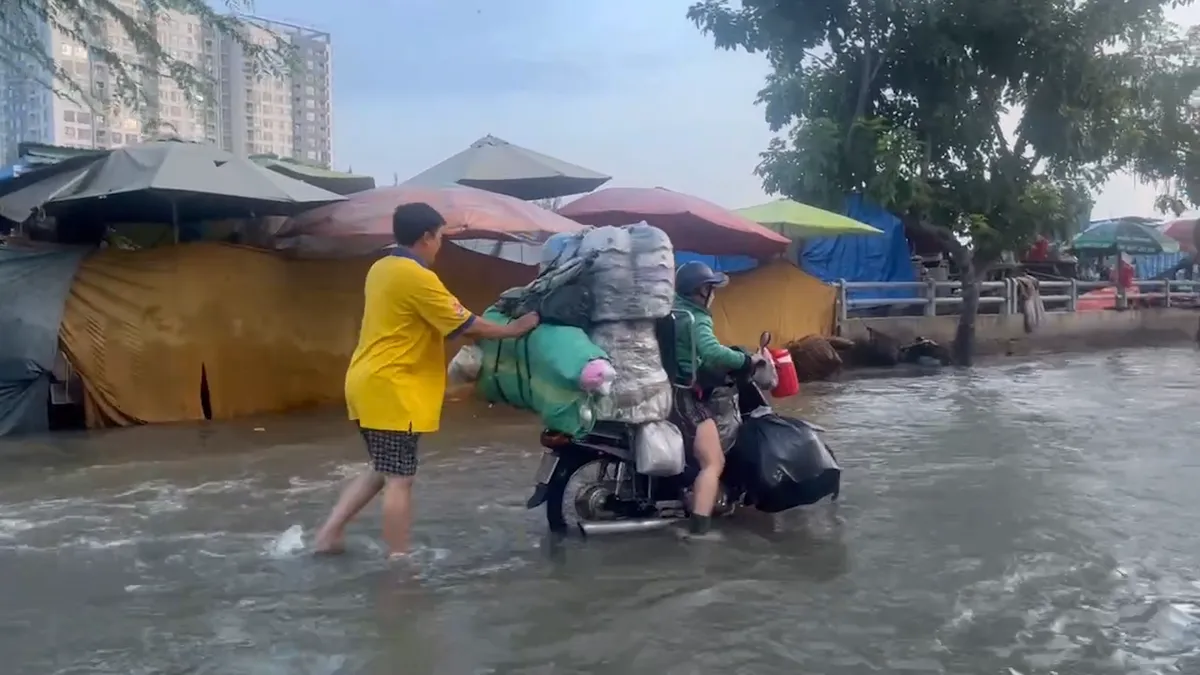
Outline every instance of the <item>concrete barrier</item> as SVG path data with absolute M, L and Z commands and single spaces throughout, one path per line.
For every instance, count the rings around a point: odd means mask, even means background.
M 1193 342 L 1200 339 L 1200 310 L 1175 308 L 1150 308 L 1121 311 L 1048 312 L 1033 332 L 1026 333 L 1023 315 L 1018 314 L 980 315 L 976 318 L 977 354 L 982 356 L 1074 351 L 1089 349 Z M 955 315 L 881 318 L 848 318 L 841 323 L 840 335 L 852 339 L 866 336 L 868 327 L 901 340 L 907 340 L 920 336 L 948 345 L 953 341 L 959 317 Z

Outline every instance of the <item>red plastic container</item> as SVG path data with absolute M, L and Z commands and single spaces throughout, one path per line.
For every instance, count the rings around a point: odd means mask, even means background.
M 786 349 L 770 349 L 770 354 L 775 365 L 778 377 L 778 385 L 770 392 L 773 398 L 784 398 L 796 395 L 800 392 L 798 377 L 790 351 Z

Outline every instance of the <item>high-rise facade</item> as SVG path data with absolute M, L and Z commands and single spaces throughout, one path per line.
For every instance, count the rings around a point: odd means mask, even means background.
M 214 31 L 195 16 L 169 11 L 156 17 L 158 42 L 175 58 L 190 63 L 215 81 L 209 100 L 189 102 L 177 84 L 168 77 L 145 84 L 150 106 L 137 112 L 115 102 L 113 73 L 83 45 L 56 31 L 44 29 L 42 37 L 57 66 L 65 71 L 100 104 L 92 108 L 56 95 L 45 87 L 46 78 L 32 77 L 16 69 L 0 67 L 0 154 L 13 161 L 18 142 L 29 141 L 84 148 L 108 148 L 141 141 L 147 132 L 173 134 L 187 140 L 208 141 L 238 155 L 269 153 L 327 166 L 332 163 L 331 59 L 329 34 L 289 24 L 254 18 L 247 22 L 245 39 L 271 47 L 279 35 L 291 43 L 295 57 L 294 67 L 283 76 L 259 75 L 237 41 Z M 108 48 L 129 64 L 142 58 L 123 31 L 114 23 L 106 27 Z M 144 11 L 140 0 L 113 0 L 130 14 L 137 15 Z M 145 119 L 158 119 L 162 126 L 151 131 L 145 128 Z

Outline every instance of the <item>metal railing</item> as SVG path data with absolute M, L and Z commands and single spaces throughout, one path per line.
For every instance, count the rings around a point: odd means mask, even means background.
M 836 283 L 838 324 L 850 318 L 858 318 L 856 310 L 885 307 L 921 307 L 924 316 L 955 314 L 962 301 L 961 293 L 962 283 L 957 281 L 893 282 L 862 282 L 840 280 Z M 1135 282 L 1137 293 L 1127 293 L 1124 288 L 1117 288 L 1114 308 L 1196 306 L 1200 289 L 1200 281 L 1164 280 L 1139 280 Z M 1039 294 L 1047 312 L 1077 312 L 1079 296 L 1088 291 L 1113 286 L 1109 281 L 1083 281 L 1073 280 L 1038 280 Z M 1020 313 L 1020 294 L 1018 281 L 1011 279 L 979 282 L 980 292 L 979 307 L 981 312 L 1009 315 Z M 850 291 L 862 289 L 920 291 L 916 296 L 860 299 L 850 298 Z M 938 311 L 943 308 L 952 308 L 951 311 Z

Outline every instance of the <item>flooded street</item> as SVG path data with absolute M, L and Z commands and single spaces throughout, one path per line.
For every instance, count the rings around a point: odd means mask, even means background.
M 0 643 L 6 675 L 65 673 L 375 674 L 592 673 L 814 673 L 1080 674 L 1200 672 L 1200 353 L 1165 348 L 1050 358 L 907 379 L 873 379 L 811 387 L 794 409 L 826 428 L 845 469 L 842 501 L 773 519 L 749 514 L 723 523 L 724 543 L 683 543 L 667 533 L 567 542 L 548 542 L 542 512 L 523 509 L 537 462 L 536 426 L 500 411 L 454 409 L 443 434 L 426 445 L 417 496 L 417 550 L 412 563 L 387 565 L 379 542 L 377 509 L 352 528 L 347 557 L 314 560 L 301 549 L 364 454 L 352 429 L 333 414 L 203 427 L 147 428 L 0 442 Z

